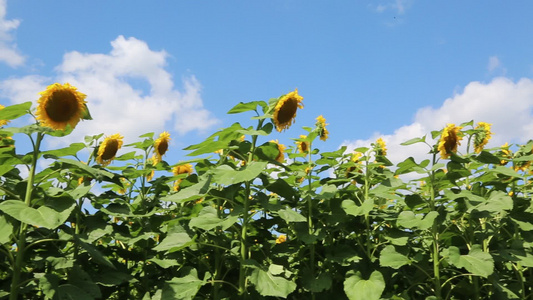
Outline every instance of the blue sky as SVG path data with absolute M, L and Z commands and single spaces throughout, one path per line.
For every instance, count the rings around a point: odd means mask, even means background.
M 224 114 L 239 101 L 268 100 L 298 88 L 306 107 L 298 112 L 296 123 L 285 133 L 271 136 L 287 144 L 304 132 L 301 126 L 312 126 L 316 117 L 323 114 L 329 124 L 330 140 L 317 146 L 325 150 L 335 150 L 342 144 L 354 147 L 368 144 L 381 136 L 388 143 L 393 160 L 400 160 L 400 156 L 423 154 L 427 149 L 398 147 L 399 142 L 443 128 L 449 122 L 459 123 L 472 120 L 493 123 L 493 147 L 508 142 L 522 143 L 533 137 L 533 17 L 533 1 L 502 2 L 393 0 L 365 1 L 319 1 L 299 0 L 279 1 L 70 1 L 0 0 L 0 103 L 5 105 L 38 99 L 37 93 L 53 82 L 70 82 L 86 94 L 94 120 L 80 124 L 73 135 L 62 142 L 77 142 L 86 134 L 121 132 L 129 143 L 142 133 L 169 130 L 173 139 L 167 162 L 184 159 L 182 148 L 199 141 L 217 129 L 238 121 L 245 125 L 254 125 L 246 116 Z

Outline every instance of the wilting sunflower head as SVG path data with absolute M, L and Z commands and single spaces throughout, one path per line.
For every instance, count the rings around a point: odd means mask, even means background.
M 303 104 L 301 103 L 303 99 L 298 93 L 297 89 L 294 91 L 289 93 L 281 97 L 277 102 L 274 109 L 273 120 L 277 131 L 280 132 L 283 130 L 288 129 L 293 123 L 296 116 L 296 112 L 298 108 L 303 108 Z
M 328 139 L 329 131 L 326 129 L 326 125 L 329 125 L 324 122 L 326 122 L 325 118 L 321 115 L 316 118 L 316 124 L 318 131 L 318 135 L 319 133 L 320 140 L 325 141 Z
M 117 152 L 123 145 L 123 137 L 119 134 L 115 134 L 108 137 L 106 137 L 99 147 L 97 157 L 96 159 L 99 164 L 106 166 L 114 159 Z
M 308 152 L 310 147 L 310 143 L 306 141 L 298 141 L 297 144 L 298 149 L 300 153 L 306 153 Z M 305 135 L 300 135 L 300 139 L 305 139 L 308 137 Z
M 40 93 L 41 97 L 37 101 L 38 105 L 36 113 L 36 117 L 42 126 L 48 127 L 57 130 L 64 130 L 69 125 L 73 128 L 77 125 L 81 118 L 88 114 L 85 99 L 86 95 L 78 91 L 76 87 L 72 86 L 68 83 L 62 85 L 58 83 L 53 84 L 48 86 L 46 90 Z
M 7 124 L 8 122 L 9 124 L 9 120 L 0 120 L 0 126 L 3 126 Z M 2 110 L 6 107 L 0 104 L 0 110 Z
M 154 144 L 155 154 L 153 160 L 153 164 L 156 165 L 162 160 L 162 156 L 165 154 L 168 149 L 168 147 L 170 139 L 170 134 L 166 131 L 162 133 L 161 133 L 158 139 L 157 138 Z
M 451 153 L 456 153 L 461 141 L 463 137 L 460 131 L 463 127 L 456 126 L 453 124 L 449 124 L 444 128 L 440 138 L 437 150 L 441 153 L 441 158 L 446 159 L 450 157 Z
M 487 123 L 483 122 L 479 122 L 477 127 L 474 129 L 478 129 L 479 131 L 475 133 L 474 143 L 474 147 L 475 153 L 480 153 L 488 142 L 490 140 L 492 133 L 490 130 L 492 124 Z
M 377 155 L 386 156 L 387 152 L 387 150 L 385 142 L 382 138 L 378 138 L 376 141 L 375 146 L 375 150 Z
M 285 159 L 284 154 L 284 152 L 286 148 L 283 144 L 279 144 L 278 140 L 272 140 L 269 142 L 274 143 L 277 145 L 277 146 L 279 153 L 276 158 L 276 161 L 283 163 Z

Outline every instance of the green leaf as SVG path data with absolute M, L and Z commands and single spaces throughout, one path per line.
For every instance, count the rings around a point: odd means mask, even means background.
M 266 168 L 267 162 L 252 162 L 240 170 L 236 170 L 227 165 L 222 165 L 213 170 L 214 181 L 219 184 L 226 185 L 231 185 L 243 182 L 250 181 L 254 179 Z
M 349 271 L 344 282 L 344 290 L 346 294 L 350 300 L 379 300 L 385 288 L 385 282 L 382 274 L 378 271 L 373 272 L 368 280 L 363 279 L 360 272 L 354 273 L 353 271 Z
M 188 201 L 199 199 L 205 196 L 210 189 L 210 185 L 212 176 L 208 176 L 207 178 L 203 178 L 197 183 L 193 185 L 186 188 L 182 189 L 176 193 L 167 196 L 161 199 L 163 201 L 182 203 Z
M 468 212 L 475 210 L 480 211 L 484 211 L 496 213 L 502 213 L 506 211 L 512 210 L 513 206 L 513 201 L 511 197 L 507 194 L 501 191 L 493 191 L 487 200 L 476 206 L 469 209 Z
M 450 246 L 443 254 L 447 257 L 449 262 L 459 268 L 465 268 L 469 272 L 476 275 L 486 278 L 493 273 L 494 269 L 494 261 L 491 255 L 487 252 L 483 252 L 480 245 L 473 245 L 470 251 L 467 255 L 460 255 L 460 249 L 454 246 Z
M 173 248 L 180 247 L 184 246 L 192 240 L 187 233 L 183 232 L 174 232 L 165 237 L 165 238 L 160 244 L 153 248 L 153 250 L 160 251 L 158 252 L 166 251 Z
M 250 282 L 254 284 L 256 288 L 260 295 L 264 296 L 268 296 L 279 297 L 285 298 L 296 289 L 296 283 L 295 283 L 280 276 L 276 276 L 272 274 L 271 270 L 265 271 L 260 268 L 255 268 L 249 278 Z
M 27 206 L 24 202 L 16 200 L 7 200 L 1 203 L 0 204 L 0 210 L 14 218 L 29 225 L 33 225 L 50 229 L 55 229 L 64 223 L 67 219 L 75 206 L 75 202 L 71 198 L 59 197 L 54 197 L 55 201 L 50 201 L 50 206 L 42 206 L 37 209 L 32 208 Z
M 263 107 L 267 104 L 263 101 L 251 101 L 253 102 L 249 102 L 245 103 L 241 102 L 228 111 L 227 114 L 235 114 L 250 111 L 256 110 L 257 106 L 260 105 Z
M 175 266 L 179 266 L 180 264 L 177 260 L 173 259 L 164 259 L 152 258 L 148 260 L 148 262 L 152 262 L 163 268 L 167 269 L 167 268 Z
M 297 212 L 289 208 L 285 208 L 278 211 L 277 212 L 280 217 L 288 223 L 295 222 L 306 222 L 307 220 L 304 216 Z
M 11 241 L 10 237 L 13 232 L 13 225 L 7 221 L 4 215 L 0 215 L 0 244 L 2 244 L 7 243 Z
M 115 269 L 115 267 L 108 258 L 103 255 L 96 247 L 79 239 L 77 239 L 77 241 L 82 248 L 86 250 L 89 254 L 98 264 L 109 267 L 113 269 Z
M 496 166 L 493 168 L 488 170 L 487 172 L 491 172 L 507 176 L 512 177 L 521 178 L 522 176 L 512 169 L 507 167 L 501 166 Z
M 202 209 L 197 217 L 192 218 L 189 224 L 190 227 L 196 227 L 205 230 L 210 230 L 218 226 L 222 226 L 222 230 L 225 230 L 234 224 L 238 219 L 237 215 L 233 216 L 229 216 L 225 219 L 221 219 L 217 216 L 217 212 L 215 208 L 211 206 L 207 206 Z
M 373 208 L 373 204 L 372 200 L 368 199 L 368 200 L 364 202 L 361 206 L 356 205 L 354 201 L 350 200 L 344 200 L 341 205 L 345 212 L 350 215 L 357 216 L 365 215 L 369 213 Z
M 407 265 L 411 263 L 410 259 L 404 255 L 400 253 L 398 253 L 393 245 L 388 245 L 381 251 L 380 258 L 380 264 L 381 266 L 390 267 L 394 269 L 398 269 L 402 266 Z
M 91 167 L 83 163 L 76 160 L 69 159 L 63 158 L 61 158 L 56 161 L 58 161 L 65 164 L 74 166 L 85 171 L 95 177 L 101 177 L 112 178 L 113 174 L 104 170 L 99 169 Z
M 3 109 L 0 110 L 0 120 L 12 120 L 20 117 L 27 114 L 28 113 L 30 108 L 31 108 L 32 102 L 24 102 L 24 103 L 8 106 Z
M 311 272 L 305 272 L 302 279 L 303 283 L 303 286 L 305 290 L 317 293 L 330 289 L 332 284 L 332 279 L 330 274 L 328 273 L 322 273 L 317 276 L 319 277 L 313 277 Z
M 420 138 L 414 138 L 400 144 L 400 145 L 404 146 L 411 145 L 417 143 L 425 142 L 426 136 L 424 136 Z
M 15 166 L 10 164 L 4 164 L 0 165 L 0 176 L 2 176 L 8 172 L 15 168 Z
M 205 283 L 205 281 L 199 279 L 197 273 L 196 269 L 191 269 L 188 275 L 170 280 L 165 282 L 162 293 L 161 300 L 191 300 L 195 297 L 199 290 Z
M 422 230 L 430 228 L 433 224 L 435 219 L 438 215 L 437 211 L 432 211 L 425 215 L 421 214 L 415 215 L 414 211 L 403 211 L 398 215 L 397 224 L 400 226 L 407 228 L 417 228 Z
M 65 156 L 73 156 L 77 154 L 80 150 L 85 148 L 85 144 L 83 143 L 74 143 L 69 146 L 64 148 L 63 148 L 55 150 L 51 150 L 42 152 L 42 155 L 46 158 L 53 158 Z

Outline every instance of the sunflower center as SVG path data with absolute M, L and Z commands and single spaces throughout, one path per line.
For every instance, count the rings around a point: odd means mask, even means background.
M 291 121 L 294 117 L 296 113 L 298 106 L 298 101 L 295 99 L 290 98 L 292 99 L 289 99 L 284 103 L 283 104 L 279 110 L 278 115 L 278 122 L 281 124 L 287 123 Z
M 45 110 L 50 119 L 55 122 L 66 122 L 72 119 L 73 116 L 77 113 L 78 109 L 78 101 L 76 97 L 72 92 L 59 90 L 60 91 L 54 91 L 49 100 L 45 105 Z
M 103 153 L 101 156 L 102 160 L 109 160 L 113 158 L 118 150 L 118 141 L 116 140 L 109 140 L 107 143 Z
M 308 146 L 306 142 L 302 142 L 301 144 L 301 148 L 303 152 L 307 152 L 308 148 Z
M 157 150 L 160 155 L 164 155 L 168 149 L 168 145 L 167 141 L 164 140 L 160 142 L 158 146 Z

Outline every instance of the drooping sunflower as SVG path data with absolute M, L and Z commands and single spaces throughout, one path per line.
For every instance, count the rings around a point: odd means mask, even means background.
M 460 131 L 463 128 L 459 126 L 455 126 L 455 124 L 447 124 L 447 127 L 444 128 L 440 138 L 437 150 L 441 153 L 441 158 L 446 159 L 450 157 L 451 153 L 456 153 L 461 141 L 463 137 Z
M 162 133 L 161 133 L 158 139 L 157 138 L 154 144 L 155 153 L 153 158 L 152 159 L 153 165 L 157 165 L 162 159 L 162 157 L 166 152 L 168 149 L 168 147 L 170 139 L 170 134 L 166 131 Z
M 85 100 L 86 95 L 78 91 L 76 87 L 72 86 L 68 83 L 62 85 L 58 83 L 53 84 L 48 86 L 46 90 L 40 93 L 41 97 L 37 101 L 38 105 L 36 113 L 36 117 L 42 126 L 48 127 L 57 130 L 64 130 L 69 125 L 73 128 L 77 125 L 81 118 L 88 113 Z
M 172 170 L 173 173 L 176 177 L 176 175 L 185 174 L 191 174 L 193 171 L 193 166 L 190 164 L 182 164 L 184 165 L 179 165 L 174 167 Z M 178 180 L 174 182 L 173 190 L 176 191 L 180 190 L 179 189 L 179 186 L 182 180 L 183 179 L 178 179 Z
M 278 140 L 271 140 L 270 142 L 274 143 L 276 144 L 279 151 L 279 153 L 276 158 L 276 161 L 283 163 L 285 159 L 284 154 L 284 152 L 286 148 L 283 144 L 279 144 Z
M 306 141 L 298 141 L 297 144 L 298 149 L 300 153 L 307 153 L 310 149 L 310 143 Z M 300 139 L 305 139 L 308 137 L 305 135 L 300 135 Z
M 3 126 L 7 124 L 8 122 L 9 124 L 9 120 L 0 120 L 0 126 Z M 0 104 L 0 110 L 2 110 L 6 107 Z
M 283 130 L 288 129 L 293 123 L 296 116 L 296 112 L 298 108 L 303 108 L 303 104 L 301 103 L 303 99 L 298 93 L 297 89 L 294 91 L 289 93 L 281 97 L 277 102 L 274 109 L 273 120 L 277 131 L 280 132 Z
M 376 153 L 377 155 L 386 156 L 387 154 L 387 150 L 385 142 L 382 138 L 378 138 L 376 141 L 375 146 L 376 144 Z
M 325 141 L 328 139 L 329 132 L 326 128 L 326 125 L 329 125 L 324 122 L 326 122 L 325 118 L 321 115 L 316 118 L 316 124 L 318 131 L 320 139 L 320 140 Z
M 474 147 L 475 153 L 480 153 L 488 142 L 490 140 L 492 133 L 490 130 L 492 124 L 487 123 L 483 122 L 479 122 L 477 127 L 474 129 L 479 129 L 480 131 L 476 133 L 475 134 L 474 143 Z
M 117 152 L 123 145 L 123 137 L 119 134 L 115 134 L 108 137 L 106 137 L 99 147 L 97 156 L 96 161 L 103 166 L 107 166 L 114 159 Z

